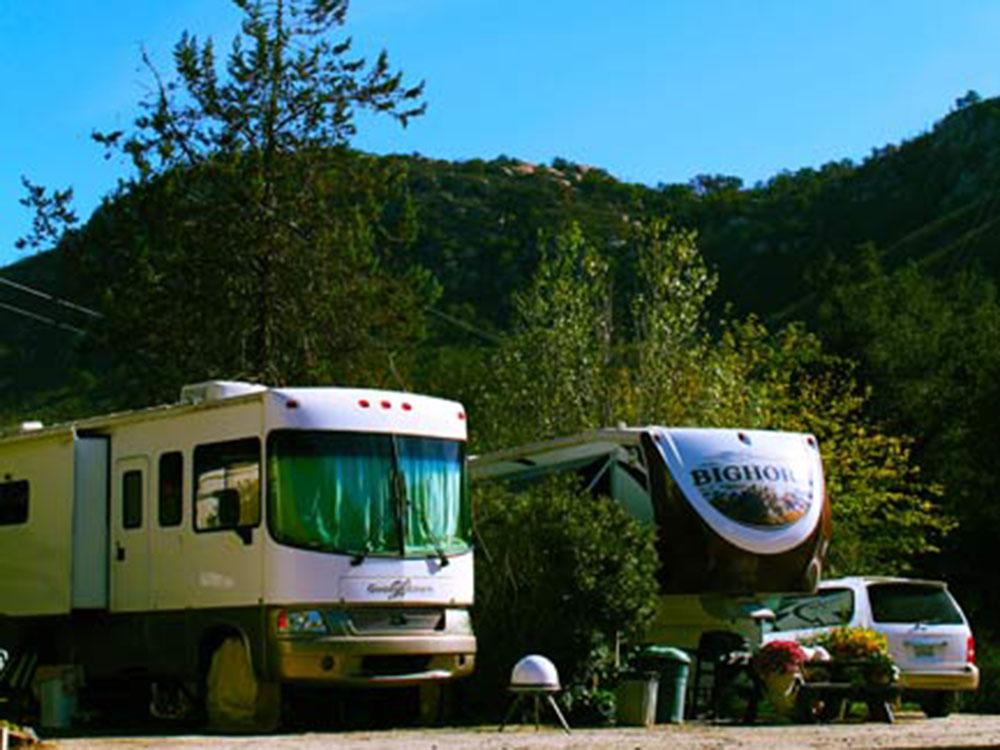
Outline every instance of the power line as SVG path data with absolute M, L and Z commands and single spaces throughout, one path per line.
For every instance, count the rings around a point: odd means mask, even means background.
M 502 340 L 497 336 L 478 328 L 467 322 L 436 309 L 433 307 L 429 306 L 425 309 L 433 315 L 444 321 L 461 328 L 478 336 L 494 344 L 499 344 Z
M 0 283 L 7 286 L 72 310 L 100 319 L 104 317 L 101 313 L 86 307 L 24 284 L 0 277 Z M 424 308 L 432 315 L 452 325 L 460 328 L 494 344 L 501 344 L 501 338 L 470 323 L 439 310 L 431 306 Z M 5 304 L 0 303 L 3 308 L 47 324 L 81 333 L 86 333 L 79 328 Z M 291 225 L 292 230 L 304 236 L 301 229 L 295 225 Z
M 50 318 L 30 312 L 6 303 L 0 302 L 0 308 L 42 323 L 54 327 L 70 331 L 80 335 L 85 335 L 84 330 L 68 324 L 60 322 Z
M 101 313 L 83 306 L 58 297 L 38 289 L 0 277 L 0 283 L 23 292 L 99 319 L 104 317 Z M 427 311 L 436 317 L 450 324 L 472 333 L 489 342 L 496 344 L 502 342 L 499 337 L 458 318 L 428 305 Z M 85 333 L 82 329 L 33 313 L 24 310 L 8 304 L 0 303 L 0 307 L 7 310 L 55 327 L 66 329 L 81 334 Z
M 102 314 L 89 308 L 83 306 L 55 296 L 48 293 L 11 280 L 0 277 L 0 283 L 23 292 L 46 300 L 81 313 L 97 318 L 103 318 Z

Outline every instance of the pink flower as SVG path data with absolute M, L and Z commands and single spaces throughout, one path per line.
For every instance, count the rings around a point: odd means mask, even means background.
M 800 645 L 794 641 L 772 641 L 763 646 L 753 657 L 752 662 L 753 669 L 760 675 L 788 673 L 797 671 L 806 660 L 806 654 Z

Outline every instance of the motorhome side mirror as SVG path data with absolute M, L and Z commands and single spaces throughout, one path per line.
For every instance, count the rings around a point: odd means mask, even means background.
M 219 490 L 213 493 L 217 499 L 218 503 L 218 524 L 220 528 L 230 528 L 238 526 L 240 521 L 240 497 L 239 492 L 235 489 L 228 488 Z
M 241 539 L 244 545 L 248 545 L 252 544 L 253 538 L 253 528 L 249 526 L 240 526 L 234 529 L 234 533 Z

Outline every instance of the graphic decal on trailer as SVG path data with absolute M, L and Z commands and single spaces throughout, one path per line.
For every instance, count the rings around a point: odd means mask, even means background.
M 655 428 L 654 443 L 664 460 L 670 474 L 689 504 L 714 533 L 737 548 L 757 554 L 781 554 L 807 541 L 820 522 L 824 491 L 820 456 L 813 437 L 803 434 L 752 430 L 738 431 L 690 428 Z
M 811 477 L 783 458 L 772 458 L 746 453 L 727 451 L 706 458 L 696 467 L 690 470 L 690 479 L 700 495 L 717 510 L 738 523 L 768 529 L 776 529 L 798 521 L 806 514 L 812 502 L 813 492 Z

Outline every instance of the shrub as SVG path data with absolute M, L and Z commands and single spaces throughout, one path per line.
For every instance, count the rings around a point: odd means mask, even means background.
M 656 569 L 658 564 L 652 528 L 642 526 L 616 503 L 581 492 L 573 479 L 559 476 L 518 491 L 500 483 L 477 484 L 475 522 L 477 535 L 475 624 L 479 643 L 477 673 L 473 683 L 475 709 L 495 711 L 505 703 L 502 697 L 513 663 L 528 653 L 542 653 L 556 664 L 565 690 L 561 699 L 577 718 L 598 721 L 609 716 L 606 688 L 614 677 L 618 640 L 638 642 L 653 617 L 657 599 Z

